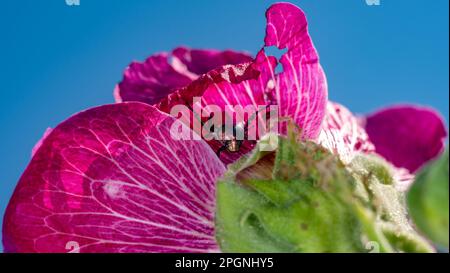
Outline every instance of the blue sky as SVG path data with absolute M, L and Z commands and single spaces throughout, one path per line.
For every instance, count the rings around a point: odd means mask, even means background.
M 244 50 L 254 53 L 262 46 L 265 26 L 264 10 L 274 1 L 263 0 L 193 1 L 111 0 L 81 0 L 81 6 L 67 6 L 64 0 L 3 0 L 0 9 L 0 77 L 1 81 L 0 120 L 1 127 L 0 142 L 0 219 L 16 183 L 29 161 L 31 149 L 47 127 L 53 127 L 74 113 L 90 107 L 113 102 L 112 91 L 116 83 L 121 79 L 124 68 L 133 60 L 141 60 L 155 52 L 169 50 L 179 45 L 185 45 L 193 47 Z M 311 34 L 318 50 L 328 79 L 330 98 L 344 104 L 354 112 L 365 113 L 390 104 L 409 102 L 432 106 L 439 110 L 448 122 L 449 58 L 448 0 L 380 0 L 381 6 L 367 6 L 364 0 L 292 0 L 306 12 L 309 21 Z

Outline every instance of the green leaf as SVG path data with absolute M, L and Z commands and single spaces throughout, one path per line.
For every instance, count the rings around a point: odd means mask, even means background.
M 441 247 L 449 248 L 449 154 L 448 149 L 441 158 L 431 163 L 423 168 L 416 177 L 416 179 L 407 196 L 408 206 L 412 217 L 417 227 L 436 244 Z

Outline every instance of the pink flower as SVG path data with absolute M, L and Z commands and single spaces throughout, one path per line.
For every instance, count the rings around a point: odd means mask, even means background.
M 447 133 L 441 116 L 434 109 L 409 105 L 395 106 L 381 110 L 367 116 L 356 118 L 346 107 L 330 101 L 327 106 L 327 114 L 324 120 L 318 142 L 340 156 L 344 163 L 349 163 L 358 153 L 373 154 L 378 154 L 394 165 L 394 178 L 399 189 L 404 190 L 408 188 L 414 177 L 414 173 L 427 162 L 440 154 L 443 150 Z
M 410 115 L 401 109 L 401 115 L 388 110 L 365 118 L 365 127 L 347 110 L 341 106 L 327 102 L 327 82 L 308 32 L 306 19 L 302 11 L 292 4 L 280 3 L 271 6 L 266 12 L 267 22 L 265 47 L 287 48 L 287 52 L 278 60 L 261 49 L 254 60 L 248 54 L 231 51 L 195 50 L 182 48 L 152 56 L 143 63 L 133 63 L 125 72 L 124 79 L 113 92 L 118 103 L 90 109 L 76 114 L 47 133 L 34 150 L 32 160 L 21 177 L 6 211 L 3 229 L 3 241 L 6 252 L 215 252 L 219 251 L 214 232 L 215 194 L 215 182 L 226 170 L 225 164 L 232 162 L 253 148 L 252 142 L 244 142 L 238 153 L 226 153 L 217 158 L 218 141 L 190 140 L 174 140 L 171 135 L 172 124 L 181 122 L 169 115 L 172 106 L 182 104 L 193 108 L 193 97 L 201 97 L 201 108 L 214 103 L 223 109 L 228 105 L 279 105 L 279 116 L 290 117 L 302 130 L 302 137 L 319 141 L 342 157 L 344 161 L 358 152 L 371 153 L 375 151 L 398 166 L 414 170 L 441 150 L 445 133 L 441 119 L 427 110 L 413 109 L 413 119 L 434 125 L 430 131 L 408 127 Z M 387 135 L 404 140 L 405 146 L 395 145 Z M 279 62 L 284 70 L 279 73 L 274 72 Z M 420 153 L 411 152 L 411 148 L 420 149 Z M 191 133 L 189 126 L 182 125 Z
M 131 101 L 139 101 L 151 104 L 157 103 L 168 95 L 176 90 L 186 86 L 201 75 L 225 65 L 233 65 L 252 61 L 252 59 L 248 54 L 231 51 L 201 50 L 193 50 L 181 47 L 174 50 L 170 53 L 162 53 L 151 56 L 144 63 L 134 62 L 125 70 L 123 81 L 119 83 L 114 92 L 116 102 Z
M 307 30 L 307 21 L 302 11 L 291 3 L 274 4 L 266 13 L 268 23 L 266 28 L 265 47 L 275 46 L 280 49 L 287 48 L 287 52 L 278 60 L 272 56 L 267 56 L 263 47 L 252 62 L 249 57 L 240 53 L 229 51 L 224 52 L 193 50 L 178 48 L 170 54 L 165 53 L 153 56 L 146 60 L 144 64 L 133 64 L 126 70 L 124 79 L 116 89 L 115 94 L 119 101 L 136 100 L 153 104 L 159 109 L 167 113 L 176 105 L 187 105 L 193 108 L 193 97 L 201 97 L 201 108 L 205 109 L 206 105 L 218 105 L 224 110 L 228 105 L 252 106 L 256 108 L 260 105 L 279 105 L 279 116 L 289 116 L 302 128 L 304 138 L 315 139 L 319 133 L 322 120 L 324 116 L 327 98 L 327 85 L 325 75 L 319 63 L 318 56 Z M 238 153 L 224 154 L 220 159 L 225 163 L 233 162 L 253 148 L 253 143 L 245 142 Z M 208 142 L 216 152 L 221 145 L 217 140 Z M 283 72 L 275 73 L 278 62 L 283 66 Z M 189 84 L 180 89 L 180 82 Z M 233 65 L 219 66 L 228 62 Z M 174 82 L 170 83 L 171 78 Z
M 203 139 L 176 141 L 170 136 L 170 128 L 177 120 L 167 114 L 172 104 L 188 104 L 194 96 L 200 96 L 205 104 L 213 103 L 222 106 L 229 104 L 249 105 L 278 104 L 281 108 L 281 114 L 292 117 L 304 130 L 305 137 L 317 137 L 325 111 L 327 96 L 325 76 L 318 62 L 318 57 L 307 32 L 305 16 L 301 10 L 290 4 L 275 4 L 267 12 L 268 25 L 265 45 L 289 49 L 280 61 L 284 67 L 283 73 L 275 74 L 276 58 L 267 56 L 262 48 L 255 60 L 242 53 L 195 50 L 179 48 L 169 54 L 165 53 L 152 56 L 144 63 L 134 63 L 126 70 L 124 79 L 115 90 L 115 97 L 120 103 L 93 108 L 77 114 L 63 122 L 48 133 L 37 147 L 30 163 L 20 179 L 6 211 L 3 232 L 4 251 L 13 252 L 213 252 L 219 251 L 214 235 L 215 181 L 225 170 L 225 166 Z M 241 155 L 223 157 L 225 162 L 230 162 Z

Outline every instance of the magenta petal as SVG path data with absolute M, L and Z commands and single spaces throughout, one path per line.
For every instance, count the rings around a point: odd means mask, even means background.
M 175 67 L 169 62 L 170 56 L 168 53 L 161 53 L 150 57 L 144 63 L 134 62 L 125 70 L 123 81 L 119 83 L 114 92 L 114 95 L 117 102 L 128 101 L 138 101 L 153 104 L 157 102 L 169 94 L 174 90 L 189 84 L 197 76 L 188 74 L 188 71 Z
M 264 105 L 263 94 L 261 93 L 256 96 L 248 89 L 241 94 L 239 102 L 235 101 L 238 97 L 217 96 L 215 92 L 220 91 L 221 92 L 226 90 L 231 91 L 226 95 L 233 94 L 237 94 L 233 91 L 239 90 L 248 86 L 248 82 L 253 82 L 253 79 L 258 77 L 259 71 L 255 69 L 254 63 L 244 63 L 237 65 L 229 65 L 210 71 L 203 75 L 186 87 L 179 90 L 169 95 L 155 106 L 159 109 L 167 113 L 171 112 L 172 107 L 179 105 L 189 105 L 192 110 L 194 97 L 201 97 L 202 107 L 199 109 L 208 110 L 203 106 L 214 104 L 224 109 L 226 105 L 238 105 L 245 106 L 249 104 L 254 105 L 260 105 Z M 233 162 L 251 150 L 252 146 L 246 140 L 238 153 L 222 153 L 220 158 L 223 162 L 228 163 Z M 217 141 L 213 140 L 208 142 L 216 152 L 222 144 Z M 210 96 L 211 92 L 215 95 Z M 198 115 L 201 113 L 195 113 Z
M 173 56 L 177 58 L 180 62 L 184 64 L 190 72 L 195 74 L 200 75 L 204 74 L 212 70 L 220 67 L 224 65 L 234 65 L 238 64 L 252 61 L 252 57 L 248 54 L 229 50 L 222 51 L 216 50 L 207 50 L 191 49 L 183 47 L 179 47 L 172 52 Z
M 325 75 L 319 63 L 317 53 L 308 34 L 306 18 L 299 8 L 291 4 L 282 3 L 273 5 L 266 12 L 267 22 L 266 46 L 277 45 L 280 49 L 288 47 L 287 51 L 280 59 L 284 71 L 278 74 L 274 71 L 278 61 L 272 56 L 267 56 L 263 48 L 258 54 L 255 61 L 238 65 L 228 65 L 208 72 L 187 86 L 171 94 L 156 106 L 163 111 L 170 112 L 171 107 L 180 104 L 193 105 L 192 97 L 200 97 L 203 109 L 208 105 L 218 105 L 223 111 L 228 106 L 240 106 L 245 107 L 250 105 L 255 107 L 267 105 L 278 105 L 280 117 L 289 117 L 297 123 L 302 130 L 303 137 L 311 140 L 318 136 L 321 123 L 325 113 L 327 98 L 327 87 Z M 243 148 L 239 153 L 232 154 L 224 154 L 222 160 L 228 164 L 252 148 L 244 141 Z M 282 133 L 286 130 L 285 122 L 280 129 Z
M 151 56 L 144 63 L 136 62 L 132 63 L 125 71 L 123 80 L 116 87 L 114 91 L 114 95 L 116 102 L 129 101 L 138 101 L 153 104 L 157 103 L 163 98 L 174 91 L 185 86 L 202 74 L 219 67 L 228 64 L 237 64 L 250 61 L 252 58 L 246 54 L 232 51 L 202 50 L 195 50 L 182 47 L 176 49 L 171 53 L 162 53 Z
M 173 140 L 170 129 L 175 119 L 151 106 L 141 103 L 121 103 L 98 107 L 79 113 L 57 126 L 45 139 L 21 178 L 6 211 L 3 229 L 3 241 L 6 252 L 67 252 L 71 250 L 86 252 L 209 252 L 218 250 L 214 236 L 215 179 L 225 171 L 224 166 L 204 141 L 184 140 Z
M 40 147 L 47 136 L 51 133 L 52 129 L 52 128 L 48 127 L 50 128 L 47 128 L 43 135 L 34 146 L 32 149 L 31 155 L 34 156 L 34 155 Z
M 305 15 L 299 8 L 292 4 L 288 3 L 280 3 L 271 6 L 266 12 L 267 24 L 265 43 L 266 46 L 275 46 L 280 49 L 287 48 L 287 52 L 281 57 L 280 62 L 283 67 L 283 72 L 274 77 L 275 85 L 274 95 L 280 109 L 280 116 L 290 116 L 301 127 L 306 138 L 315 138 L 319 133 L 321 123 L 325 113 L 327 98 L 327 83 L 325 75 L 322 68 L 319 63 L 319 58 L 307 30 L 307 21 Z
M 362 126 L 360 126 L 358 119 L 345 107 L 337 103 L 329 102 L 327 105 L 327 113 L 323 122 L 321 132 L 318 139 L 319 143 L 340 157 L 345 163 L 349 163 L 357 153 L 370 153 L 375 150 L 373 144 L 369 141 L 369 137 Z
M 395 106 L 377 112 L 368 116 L 365 121 L 365 128 L 371 141 L 375 146 L 377 152 L 398 167 L 402 167 L 414 172 L 429 160 L 437 156 L 444 149 L 444 142 L 447 135 L 443 120 L 438 113 L 431 109 L 417 106 Z

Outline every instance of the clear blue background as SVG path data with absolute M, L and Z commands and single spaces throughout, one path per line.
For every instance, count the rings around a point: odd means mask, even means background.
M 255 53 L 262 45 L 265 24 L 264 11 L 273 1 L 252 0 L 216 1 L 82 0 L 79 7 L 66 6 L 65 0 L 2 0 L 0 6 L 0 122 L 0 215 L 1 217 L 16 183 L 29 161 L 31 149 L 47 127 L 53 127 L 74 113 L 90 107 L 113 102 L 112 91 L 116 83 L 121 79 L 124 68 L 133 60 L 143 60 L 152 53 L 171 49 L 179 45 L 195 47 L 245 50 Z M 355 112 L 364 113 L 392 103 L 411 102 L 433 106 L 448 118 L 449 63 L 448 0 L 381 0 L 381 6 L 367 6 L 364 0 L 299 0 L 293 2 L 303 8 L 309 20 L 311 34 L 328 77 L 330 98 L 344 104 Z

